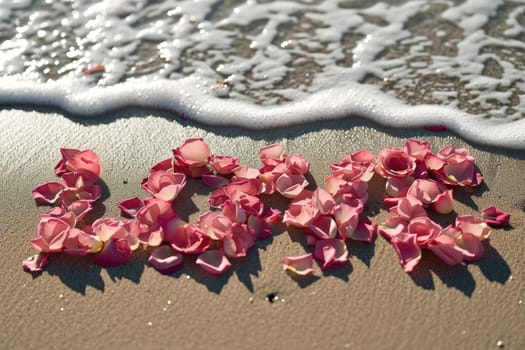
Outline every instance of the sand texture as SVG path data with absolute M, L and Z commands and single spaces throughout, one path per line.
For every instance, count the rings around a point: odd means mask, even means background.
M 50 111 L 3 109 L 0 113 L 1 204 L 0 227 L 0 269 L 3 282 L 1 286 L 0 349 L 295 349 L 495 349 L 501 339 L 506 349 L 525 349 L 525 182 L 525 153 L 485 147 L 467 143 L 449 133 L 432 133 L 423 129 L 405 130 L 387 130 L 360 120 L 348 120 L 258 132 L 201 126 L 173 119 L 168 115 L 135 110 L 110 114 L 106 117 L 81 121 Z M 315 276 L 302 280 L 294 279 L 282 270 L 279 260 L 284 255 L 305 254 L 304 242 L 298 231 L 288 232 L 285 226 L 276 226 L 272 240 L 259 242 L 246 259 L 235 260 L 230 274 L 216 278 L 201 272 L 186 258 L 184 269 L 171 276 L 161 275 L 146 263 L 148 252 L 136 253 L 132 261 L 116 268 L 102 269 L 92 264 L 91 257 L 52 256 L 47 271 L 35 278 L 22 270 L 21 261 L 34 253 L 28 242 L 35 236 L 38 217 L 47 208 L 36 206 L 30 192 L 36 185 L 55 179 L 53 168 L 59 157 L 59 147 L 91 148 L 100 155 L 103 171 L 104 215 L 118 217 L 117 202 L 135 195 L 146 197 L 139 184 L 152 164 L 171 155 L 171 150 L 190 137 L 204 137 L 214 153 L 240 156 L 243 164 L 260 167 L 257 149 L 268 144 L 281 142 L 289 153 L 302 153 L 312 164 L 311 179 L 321 186 L 329 164 L 356 150 L 367 149 L 375 153 L 386 147 L 402 147 L 405 138 L 413 137 L 431 140 L 434 151 L 447 144 L 471 149 L 486 184 L 471 193 L 456 193 L 455 209 L 458 214 L 478 214 L 480 209 L 493 204 L 511 213 L 511 228 L 504 230 L 493 230 L 483 258 L 476 263 L 449 268 L 430 254 L 425 254 L 421 263 L 412 274 L 404 273 L 391 246 L 380 236 L 372 245 L 349 242 L 350 264 L 323 272 L 315 265 Z M 207 191 L 191 183 L 178 206 L 182 217 L 193 221 L 205 209 Z M 385 208 L 380 205 L 382 181 L 375 179 L 371 185 L 369 210 L 379 222 L 385 215 Z M 279 297 L 272 304 L 265 299 L 270 292 Z M 444 222 L 452 221 L 454 216 L 446 216 Z

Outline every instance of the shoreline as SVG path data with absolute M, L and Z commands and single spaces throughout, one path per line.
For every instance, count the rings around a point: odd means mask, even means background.
M 525 287 L 525 247 L 521 235 L 525 228 L 525 187 L 519 182 L 525 170 L 525 152 L 471 144 L 448 132 L 436 133 L 421 129 L 402 130 L 385 128 L 359 119 L 338 120 L 268 131 L 249 131 L 238 128 L 220 128 L 171 119 L 166 115 L 135 109 L 111 113 L 97 121 L 81 123 L 56 112 L 0 110 L 1 170 L 2 206 L 10 209 L 0 218 L 2 254 L 0 268 L 7 282 L 0 292 L 6 306 L 0 322 L 0 346 L 5 349 L 36 349 L 47 343 L 59 349 L 75 346 L 82 348 L 139 346 L 145 348 L 173 346 L 196 349 L 213 347 L 217 349 L 236 348 L 275 349 L 296 346 L 304 348 L 353 348 L 366 349 L 389 348 L 495 348 L 500 339 L 508 350 L 525 348 L 523 300 Z M 484 258 L 476 263 L 449 268 L 427 253 L 413 275 L 406 274 L 399 265 L 394 250 L 379 236 L 373 245 L 350 243 L 350 265 L 323 272 L 316 265 L 314 278 L 297 281 L 284 272 L 278 262 L 281 256 L 305 254 L 303 245 L 281 227 L 269 244 L 262 242 L 243 259 L 235 262 L 231 273 L 217 278 L 200 273 L 189 261 L 174 277 L 163 276 L 145 263 L 147 253 L 137 254 L 128 264 L 104 270 L 90 264 L 91 258 L 55 257 L 41 276 L 34 278 L 22 271 L 21 260 L 34 253 L 28 242 L 34 235 L 39 215 L 46 208 L 36 207 L 30 192 L 36 185 L 54 179 L 53 168 L 59 156 L 59 147 L 92 148 L 99 154 L 103 168 L 102 179 L 106 187 L 105 216 L 118 217 L 116 205 L 121 199 L 135 195 L 145 197 L 139 183 L 153 163 L 170 156 L 171 150 L 190 137 L 204 137 L 213 153 L 240 156 L 242 165 L 258 166 L 258 148 L 279 141 L 289 153 L 302 153 L 311 164 L 311 177 L 321 186 L 329 164 L 358 149 L 368 149 L 374 153 L 385 147 L 401 147 L 406 137 L 430 140 L 434 151 L 447 144 L 469 148 L 485 178 L 486 187 L 454 198 L 457 214 L 474 214 L 491 203 L 511 213 L 511 230 L 493 230 Z M 189 197 L 188 217 L 192 220 L 205 209 L 206 193 Z M 265 300 L 269 293 L 278 294 L 279 302 L 270 303 Z M 384 207 L 376 218 L 384 215 Z
M 24 104 L 0 104 L 0 114 L 10 112 L 17 112 L 34 113 L 40 115 L 56 115 L 61 116 L 70 121 L 85 126 L 93 126 L 112 123 L 123 119 L 134 118 L 156 118 L 179 124 L 183 127 L 191 127 L 214 132 L 224 136 L 231 136 L 237 134 L 245 134 L 256 139 L 275 139 L 287 135 L 298 137 L 306 130 L 310 132 L 324 129 L 337 130 L 364 126 L 402 139 L 406 135 L 414 135 L 414 137 L 455 137 L 474 147 L 490 152 L 501 154 L 520 159 L 525 159 L 525 142 L 522 149 L 505 145 L 494 145 L 465 138 L 452 129 L 448 129 L 441 131 L 433 131 L 426 128 L 427 125 L 411 126 L 407 127 L 386 125 L 362 116 L 351 114 L 345 117 L 329 118 L 322 120 L 292 123 L 285 126 L 261 128 L 249 128 L 237 125 L 222 125 L 214 123 L 205 123 L 188 118 L 170 110 L 159 108 L 129 107 L 115 109 L 88 117 L 79 116 L 53 106 L 36 106 Z M 267 137 L 268 134 L 278 135 L 272 138 Z M 289 130 L 293 130 L 292 135 Z

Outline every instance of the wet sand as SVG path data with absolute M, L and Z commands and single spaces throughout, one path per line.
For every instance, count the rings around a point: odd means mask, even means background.
M 4 212 L 0 216 L 0 270 L 4 280 L 1 288 L 0 349 L 176 348 L 181 349 L 346 349 L 497 349 L 497 341 L 502 341 L 506 349 L 525 349 L 525 245 L 522 238 L 525 227 L 525 153 L 470 144 L 449 133 L 433 133 L 423 129 L 405 130 L 386 129 L 357 118 L 268 131 L 250 131 L 202 126 L 174 118 L 170 114 L 130 110 L 80 122 L 56 112 L 4 108 L 0 112 L 1 204 Z M 312 163 L 311 178 L 320 186 L 328 172 L 326 165 L 357 149 L 368 149 L 375 153 L 386 147 L 401 147 L 407 136 L 430 140 L 434 151 L 447 144 L 470 149 L 486 183 L 471 193 L 455 193 L 455 209 L 458 214 L 478 214 L 480 209 L 493 204 L 511 213 L 511 228 L 504 230 L 493 229 L 484 258 L 473 264 L 449 268 L 430 254 L 425 254 L 421 263 L 412 274 L 406 274 L 399 265 L 394 250 L 380 236 L 372 245 L 349 242 L 350 264 L 324 272 L 316 265 L 314 277 L 297 280 L 285 273 L 279 263 L 281 256 L 302 254 L 306 251 L 301 236 L 283 226 L 275 227 L 273 239 L 258 243 L 245 259 L 236 260 L 229 274 L 216 278 L 199 271 L 188 258 L 184 268 L 172 276 L 161 275 L 146 263 L 148 252 L 136 252 L 132 261 L 119 267 L 103 269 L 91 264 L 91 257 L 52 256 L 46 271 L 36 278 L 22 271 L 21 261 L 34 253 L 28 241 L 35 236 L 39 215 L 47 207 L 38 207 L 31 198 L 31 190 L 38 184 L 55 179 L 53 168 L 59 156 L 59 147 L 91 148 L 100 155 L 103 171 L 104 215 L 118 217 L 117 202 L 131 196 L 146 197 L 139 184 L 152 164 L 170 156 L 171 150 L 190 137 L 204 137 L 214 153 L 240 156 L 243 164 L 259 167 L 258 148 L 268 144 L 281 142 L 289 153 L 301 153 Z M 190 184 L 179 208 L 192 221 L 204 210 L 207 193 Z M 379 203 L 382 182 L 376 179 L 372 184 L 369 209 L 380 222 L 386 210 Z M 266 299 L 269 295 L 277 296 L 272 304 Z

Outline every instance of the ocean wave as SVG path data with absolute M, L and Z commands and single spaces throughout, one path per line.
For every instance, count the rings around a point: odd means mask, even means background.
M 144 0 L 108 1 L 19 1 L 0 3 L 0 103 L 54 106 L 80 116 L 92 116 L 131 106 L 166 109 L 203 123 L 251 128 L 265 128 L 355 116 L 367 118 L 388 127 L 416 127 L 436 124 L 445 126 L 464 138 L 481 143 L 521 149 L 525 148 L 525 82 L 521 78 L 525 60 L 525 3 L 485 0 L 447 1 L 395 0 L 373 1 L 245 1 L 228 0 L 148 1 Z

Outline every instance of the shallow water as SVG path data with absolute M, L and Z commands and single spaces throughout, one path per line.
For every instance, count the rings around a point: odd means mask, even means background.
M 347 1 L 239 1 L 233 0 L 149 1 L 145 0 L 61 1 L 0 0 L 0 104 L 18 103 L 56 106 L 78 115 L 91 116 L 127 106 L 168 109 L 205 123 L 263 128 L 359 115 L 388 126 L 413 127 L 436 124 L 445 125 L 465 138 L 488 144 L 525 149 L 525 84 L 522 71 L 525 67 L 525 1 L 465 0 L 444 1 L 396 0 L 372 1 L 351 0 Z M 87 74 L 83 69 L 103 65 L 104 71 Z

